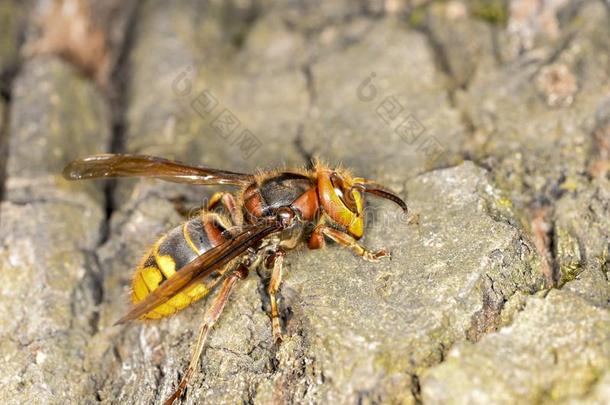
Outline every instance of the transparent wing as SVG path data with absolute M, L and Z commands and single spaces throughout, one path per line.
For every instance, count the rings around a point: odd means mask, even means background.
M 151 177 L 173 182 L 201 185 L 211 185 L 224 184 L 244 186 L 255 180 L 253 175 L 189 165 L 180 162 L 168 160 L 163 158 L 145 155 L 117 154 L 98 154 L 72 161 L 64 169 L 63 174 L 66 179 L 76 180 L 123 177 Z

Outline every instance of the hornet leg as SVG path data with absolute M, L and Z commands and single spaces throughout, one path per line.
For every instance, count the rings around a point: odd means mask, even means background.
M 390 253 L 387 249 L 383 248 L 377 251 L 372 251 L 359 244 L 353 237 L 341 231 L 326 225 L 318 225 L 313 231 L 309 241 L 309 247 L 313 249 L 321 248 L 324 244 L 324 240 L 323 236 L 326 236 L 337 243 L 352 250 L 357 255 L 370 262 L 376 262 L 385 257 L 390 257 Z
M 210 330 L 218 319 L 224 308 L 228 298 L 235 284 L 238 280 L 246 277 L 248 273 L 248 268 L 241 264 L 223 283 L 221 289 L 209 308 L 207 310 L 204 316 L 204 323 L 200 329 L 196 345 L 188 367 L 181 380 L 175 392 L 165 401 L 164 405 L 170 405 L 181 396 L 189 381 L 198 366 L 208 334 Z
M 279 289 L 282 279 L 283 263 L 286 252 L 280 249 L 273 253 L 268 259 L 268 264 L 273 266 L 271 278 L 268 287 L 268 293 L 270 298 L 271 308 L 272 331 L 274 342 L 279 344 L 283 339 L 283 337 L 280 323 L 279 312 L 277 302 L 276 294 Z
M 228 212 L 232 220 L 235 225 L 239 226 L 243 224 L 243 215 L 236 203 L 233 195 L 229 193 L 225 192 L 218 192 L 213 194 L 209 201 L 207 205 L 207 209 L 210 210 L 214 209 L 220 202 Z

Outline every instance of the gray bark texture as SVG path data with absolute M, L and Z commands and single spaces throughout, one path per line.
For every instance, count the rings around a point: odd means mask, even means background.
M 154 180 L 67 182 L 60 171 L 73 158 L 104 152 L 150 154 L 223 169 L 248 172 L 285 167 L 304 167 L 313 156 L 389 186 L 406 199 L 412 214 L 405 218 L 393 203 L 368 197 L 364 246 L 390 249 L 393 258 L 369 264 L 332 242 L 321 250 L 298 249 L 287 254 L 280 299 L 286 338 L 280 345 L 273 344 L 265 287 L 268 275 L 261 271 L 239 282 L 209 339 L 200 365 L 180 403 L 315 404 L 607 404 L 610 400 L 610 4 L 600 0 L 427 1 L 423 0 L 301 1 L 245 0 L 106 2 L 64 0 L 86 6 L 105 41 L 102 55 L 88 49 L 109 67 L 92 73 L 52 45 L 32 47 L 45 34 L 41 26 L 50 1 L 0 2 L 0 402 L 8 404 L 162 403 L 173 391 L 187 366 L 209 296 L 168 319 L 112 325 L 129 308 L 131 276 L 144 253 L 162 234 L 185 220 L 179 208 L 194 209 L 221 188 L 178 185 Z M 223 117 L 232 119 L 230 126 L 218 125 Z

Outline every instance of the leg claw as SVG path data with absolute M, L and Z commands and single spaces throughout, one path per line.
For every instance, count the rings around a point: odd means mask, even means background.
M 366 251 L 363 255 L 364 260 L 366 260 L 370 262 L 378 262 L 383 258 L 391 258 L 391 253 L 387 249 L 383 248 L 379 250 L 374 252 L 368 251 Z
M 284 338 L 282 333 L 281 332 L 275 333 L 274 331 L 273 335 L 273 339 L 275 344 L 278 345 L 282 343 Z
M 283 336 L 279 320 L 279 318 L 272 318 L 272 331 L 273 339 L 275 344 L 280 344 L 283 340 Z

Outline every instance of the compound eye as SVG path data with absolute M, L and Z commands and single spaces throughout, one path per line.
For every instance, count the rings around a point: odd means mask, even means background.
M 354 197 L 353 193 L 359 193 L 359 191 L 347 185 L 345 181 L 336 173 L 331 174 L 331 182 L 334 188 L 337 195 L 341 201 L 350 211 L 354 213 L 358 213 L 358 207 Z

